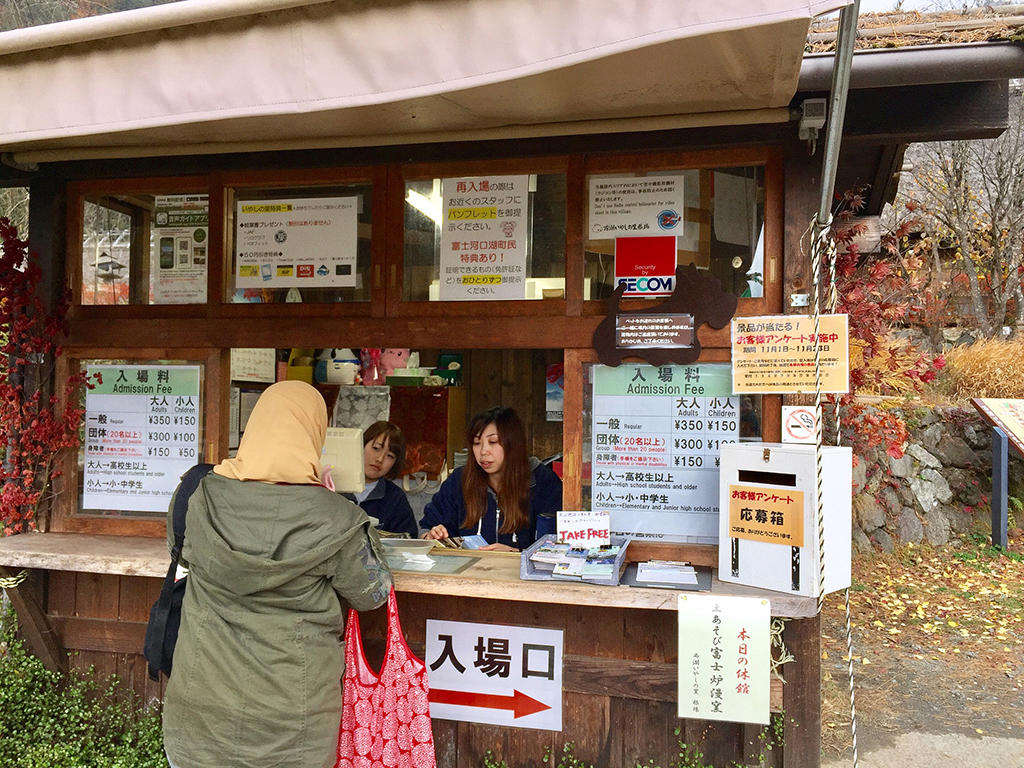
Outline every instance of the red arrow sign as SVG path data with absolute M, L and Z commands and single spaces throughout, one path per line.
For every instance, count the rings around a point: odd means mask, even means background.
M 486 694 L 467 691 L 457 691 L 431 688 L 429 692 L 429 701 L 433 703 L 507 710 L 513 711 L 514 719 L 546 710 L 551 707 L 517 690 L 511 695 Z

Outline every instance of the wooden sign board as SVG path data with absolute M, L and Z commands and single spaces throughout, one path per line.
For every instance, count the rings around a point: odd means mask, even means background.
M 985 420 L 993 426 L 1001 428 L 1006 434 L 1009 441 L 1020 453 L 1024 455 L 1024 400 L 989 398 L 972 398 L 971 402 Z
M 616 316 L 616 346 L 620 349 L 673 348 L 688 348 L 693 346 L 694 336 L 694 319 L 692 314 L 636 315 L 621 314 Z

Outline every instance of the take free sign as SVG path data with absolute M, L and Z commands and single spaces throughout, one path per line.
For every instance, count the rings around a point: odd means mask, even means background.
M 557 539 L 579 547 L 606 545 L 610 545 L 610 514 L 606 511 L 558 511 L 557 516 Z

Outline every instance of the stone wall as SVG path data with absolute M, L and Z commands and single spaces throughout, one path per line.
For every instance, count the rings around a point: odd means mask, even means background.
M 903 458 L 895 459 L 887 455 L 883 446 L 860 455 L 853 473 L 853 543 L 855 551 L 892 550 L 896 542 L 927 542 L 935 546 L 946 545 L 950 540 L 976 530 L 990 533 L 991 459 L 991 429 L 972 408 L 939 407 L 898 410 L 907 423 L 910 438 Z M 1016 488 L 1024 488 L 1024 463 L 1011 449 L 1010 468 L 1010 496 Z M 858 424 L 844 425 L 844 433 L 857 430 Z

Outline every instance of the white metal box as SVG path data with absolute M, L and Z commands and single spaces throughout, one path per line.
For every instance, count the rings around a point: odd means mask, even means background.
M 817 597 L 819 588 L 819 535 L 815 491 L 814 445 L 771 443 L 722 444 L 720 462 L 719 579 L 724 582 L 732 582 L 809 597 Z M 852 450 L 848 447 L 827 446 L 822 449 L 825 572 L 824 591 L 828 593 L 849 587 L 851 575 Z

